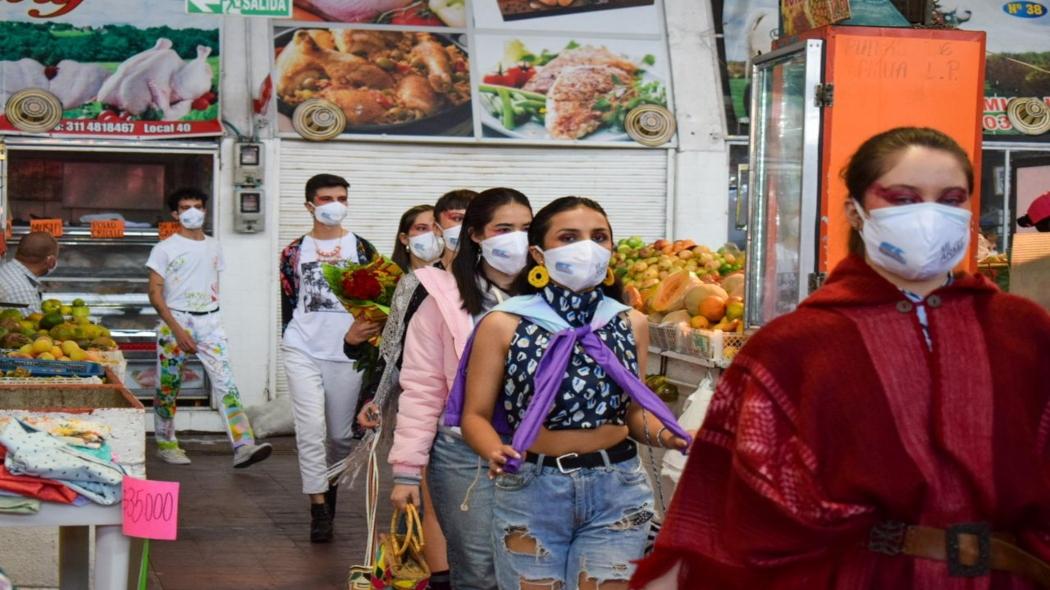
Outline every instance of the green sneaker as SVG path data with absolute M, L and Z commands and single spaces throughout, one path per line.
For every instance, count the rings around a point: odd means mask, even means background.
M 182 465 L 191 464 L 191 460 L 181 448 L 175 447 L 171 448 L 160 448 L 158 451 L 157 456 L 163 461 L 169 464 Z

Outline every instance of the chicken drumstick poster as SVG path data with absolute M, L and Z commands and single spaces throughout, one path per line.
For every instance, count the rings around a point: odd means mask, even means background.
M 62 118 L 49 135 L 154 139 L 222 134 L 219 112 L 219 20 L 186 15 L 182 1 L 100 0 L 7 0 L 0 4 L 0 61 L 0 134 L 21 133 L 9 119 L 17 114 L 4 112 L 10 97 L 20 91 L 34 88 L 52 93 L 61 103 Z

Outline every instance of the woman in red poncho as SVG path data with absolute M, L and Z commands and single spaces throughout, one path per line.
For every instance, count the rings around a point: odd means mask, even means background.
M 768 324 L 749 341 L 723 376 L 652 554 L 640 564 L 631 588 L 704 590 L 1031 589 L 1050 586 L 1050 467 L 1050 315 L 1029 301 L 1002 293 L 981 276 L 950 273 L 968 251 L 973 170 L 964 151 L 946 135 L 930 129 L 900 128 L 875 136 L 861 146 L 845 171 L 853 255 L 838 265 L 825 284 L 795 311 Z

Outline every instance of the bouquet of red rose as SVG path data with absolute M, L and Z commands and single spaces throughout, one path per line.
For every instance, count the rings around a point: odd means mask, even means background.
M 388 317 L 396 285 L 403 273 L 401 267 L 377 253 L 369 262 L 361 264 L 348 261 L 338 264 L 323 264 L 322 271 L 327 284 L 349 313 L 357 320 L 384 321 Z M 373 391 L 382 373 L 382 362 L 378 348 L 380 337 L 376 336 L 354 350 L 355 369 L 363 373 L 362 390 L 368 396 L 368 391 Z
M 396 285 L 403 273 L 399 266 L 386 257 L 376 254 L 369 262 L 361 264 L 348 261 L 338 264 L 323 264 L 323 272 L 326 282 L 347 310 L 356 319 L 367 319 L 373 321 L 384 321 L 389 314 L 389 309 Z

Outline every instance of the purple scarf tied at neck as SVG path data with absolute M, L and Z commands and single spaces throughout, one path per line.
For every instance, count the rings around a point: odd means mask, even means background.
M 588 325 L 560 331 L 554 334 L 534 376 L 534 393 L 519 427 L 514 433 L 511 446 L 523 457 L 535 441 L 543 424 L 553 408 L 555 399 L 565 375 L 576 341 L 580 342 L 584 350 L 631 399 L 656 416 L 672 434 L 691 443 L 691 438 L 677 422 L 675 417 L 663 401 L 632 372 L 628 370 L 594 332 L 594 327 Z M 467 367 L 473 344 L 473 335 L 463 351 L 457 373 L 446 407 L 445 424 L 450 427 L 459 426 L 465 397 Z M 499 434 L 510 434 L 503 404 L 497 402 L 493 416 L 492 424 Z M 508 473 L 517 473 L 523 459 L 508 458 L 503 470 Z

